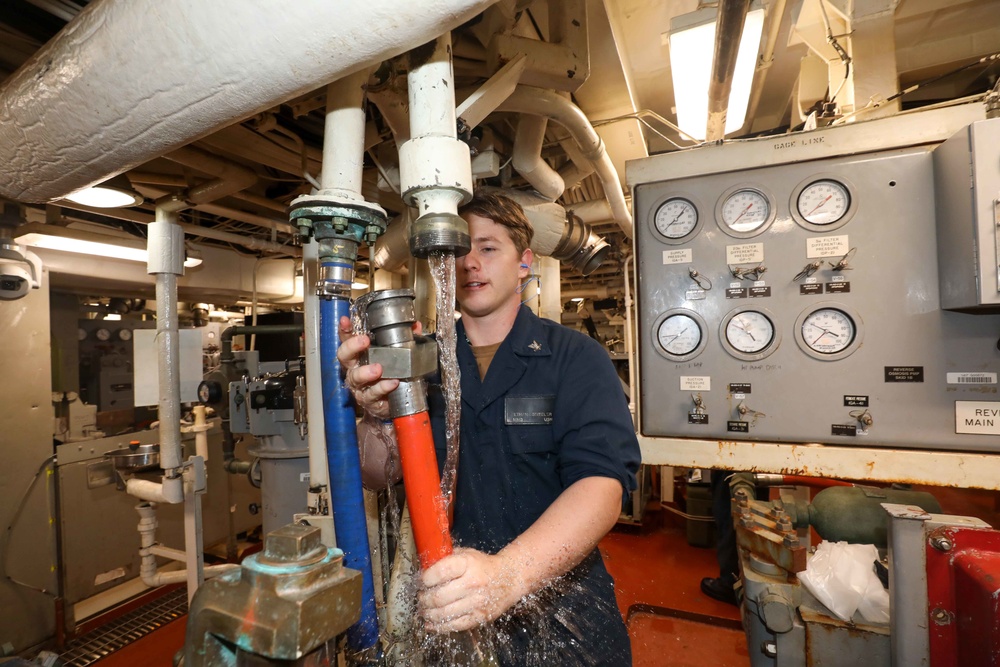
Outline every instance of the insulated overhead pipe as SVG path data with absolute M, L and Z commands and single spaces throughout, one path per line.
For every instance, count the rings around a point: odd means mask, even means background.
M 301 0 L 291 3 L 238 0 L 163 3 L 149 0 L 122 2 L 91 2 L 72 22 L 4 83 L 0 99 L 0 196 L 26 202 L 50 202 L 167 153 L 196 139 L 306 93 L 331 80 L 402 53 L 464 23 L 491 5 L 496 0 L 383 0 L 374 3 Z M 254 76 L 246 77 L 247 63 L 253 62 Z M 378 40 L 371 37 L 372 25 L 380 27 Z
M 725 136 L 726 117 L 742 32 L 751 0 L 719 0 L 714 55 L 708 94 L 708 116 L 706 130 L 706 141 L 710 142 L 722 140 Z
M 452 552 L 452 544 L 428 412 L 426 376 L 437 369 L 437 345 L 430 338 L 414 336 L 412 326 L 416 319 L 413 307 L 414 291 L 407 289 L 377 291 L 370 295 L 366 304 L 368 327 L 372 333 L 372 346 L 369 350 L 369 363 L 381 363 L 384 378 L 399 378 L 400 384 L 388 397 L 390 415 L 396 432 L 407 502 L 413 527 L 414 538 L 422 568 L 426 569 Z

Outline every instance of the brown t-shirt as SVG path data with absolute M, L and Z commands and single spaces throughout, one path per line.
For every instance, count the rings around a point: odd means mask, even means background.
M 483 346 L 470 346 L 476 360 L 480 376 L 481 381 L 485 379 L 486 374 L 490 364 L 501 343 Z

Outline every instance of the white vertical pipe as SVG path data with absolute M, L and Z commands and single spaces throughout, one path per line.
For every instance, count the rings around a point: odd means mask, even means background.
M 196 455 L 202 457 L 207 463 L 208 457 L 207 429 L 208 427 L 206 421 L 204 404 L 193 407 L 193 412 L 195 420 L 194 427 L 196 447 L 195 448 Z
M 186 483 L 184 502 L 184 519 L 187 584 L 188 603 L 189 607 L 197 590 L 204 581 L 204 546 L 203 541 L 201 493 L 196 492 L 195 488 L 189 488 Z
M 304 294 L 305 353 L 308 426 L 308 445 L 310 476 L 310 486 L 328 489 L 329 483 L 329 474 L 326 450 L 325 427 L 321 378 L 319 297 L 315 294 L 315 286 L 318 281 L 318 242 L 313 238 L 303 246 L 304 278 L 305 283 Z
M 364 200 L 360 194 L 362 188 L 365 127 L 365 113 L 364 109 L 365 85 L 369 77 L 369 69 L 365 68 L 330 84 L 327 88 L 327 109 L 325 121 L 321 182 L 322 194 L 336 196 L 351 200 Z

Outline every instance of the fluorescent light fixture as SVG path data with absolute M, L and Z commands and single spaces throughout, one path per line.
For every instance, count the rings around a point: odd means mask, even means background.
M 115 313 L 104 315 L 103 320 L 108 321 L 120 321 L 123 317 L 119 314 Z
M 147 251 L 144 243 L 136 239 L 100 234 L 58 226 L 33 224 L 29 223 L 18 228 L 16 242 L 29 246 L 56 251 L 90 255 L 107 258 L 147 263 Z M 189 255 L 184 262 L 184 266 L 190 268 L 202 264 L 201 258 Z
M 708 114 L 708 95 L 714 56 L 717 10 L 708 8 L 672 18 L 669 39 L 670 59 L 678 127 L 694 139 L 705 140 Z M 739 46 L 728 106 L 725 130 L 727 134 L 738 130 L 744 125 L 754 75 L 764 19 L 764 9 L 755 3 L 747 14 Z
M 351 288 L 354 290 L 363 290 L 368 288 L 368 283 L 356 280 L 352 283 Z
M 570 299 L 571 302 L 578 303 L 584 301 L 584 297 L 575 297 Z
M 135 206 L 143 202 L 143 198 L 133 190 L 130 182 L 124 174 L 120 174 L 105 182 L 79 191 L 66 196 L 65 199 L 82 205 L 99 208 L 121 208 Z

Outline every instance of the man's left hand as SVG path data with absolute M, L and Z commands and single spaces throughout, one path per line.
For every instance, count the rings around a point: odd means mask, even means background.
M 521 579 L 513 564 L 501 554 L 491 555 L 471 549 L 457 549 L 454 553 L 438 562 L 421 574 L 423 589 L 419 595 L 419 602 L 426 628 L 436 633 L 464 631 L 492 621 L 519 601 L 526 591 L 522 591 L 520 585 Z

